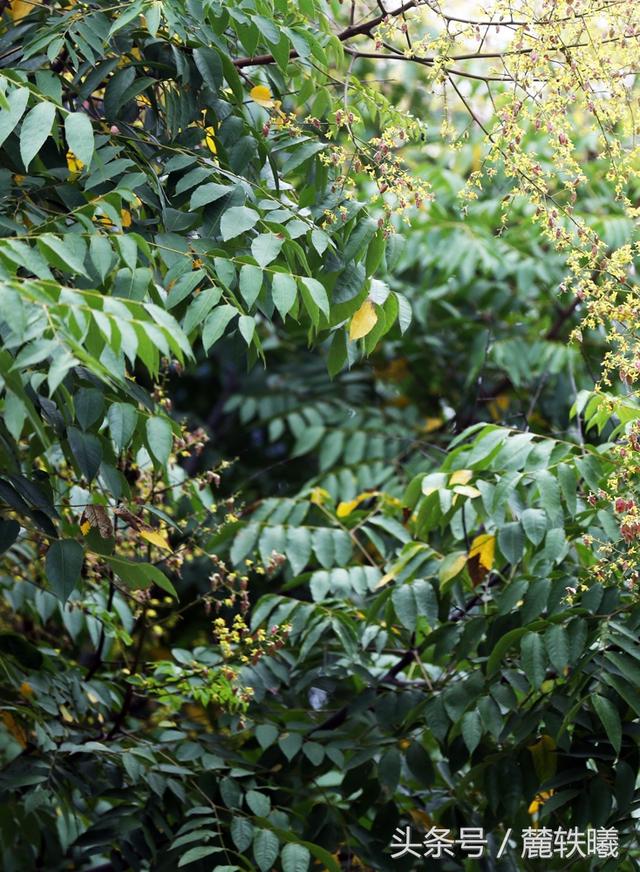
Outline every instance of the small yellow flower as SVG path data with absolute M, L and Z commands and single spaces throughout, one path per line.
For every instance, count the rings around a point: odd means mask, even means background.
M 84 167 L 84 163 L 70 150 L 69 150 L 66 155 L 67 164 L 71 178 L 74 178 L 78 176 Z

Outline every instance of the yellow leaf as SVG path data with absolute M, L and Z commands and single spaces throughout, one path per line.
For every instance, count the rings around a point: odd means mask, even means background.
M 141 537 L 157 547 L 170 551 L 172 550 L 165 536 L 154 530 L 149 530 L 143 529 L 139 531 Z
M 336 510 L 337 517 L 342 518 L 346 517 L 357 508 L 360 503 L 372 497 L 377 495 L 378 492 L 374 491 L 368 491 L 360 494 L 350 501 L 340 502 Z
M 78 158 L 74 154 L 70 149 L 66 154 L 66 159 L 68 168 L 71 176 L 78 175 L 84 167 L 84 163 Z
M 7 729 L 23 748 L 27 746 L 27 735 L 25 731 L 15 719 L 11 713 L 7 711 L 2 711 L 0 714 L 0 718 Z
M 74 719 L 68 709 L 63 704 L 59 704 L 59 710 L 61 715 L 63 719 L 66 723 L 72 723 Z
M 16 22 L 27 16 L 42 0 L 13 0 L 10 4 L 9 13 L 13 21 Z
M 251 89 L 250 94 L 251 99 L 259 105 L 268 108 L 272 107 L 275 104 L 270 90 L 266 85 L 256 85 Z
M 354 500 L 339 503 L 336 512 L 337 518 L 342 518 L 346 517 L 351 514 L 354 509 L 357 508 L 358 500 L 354 498 Z
M 540 809 L 547 800 L 553 796 L 554 790 L 544 791 L 536 795 L 536 796 L 528 808 L 528 813 L 533 816 L 537 815 Z
M 27 700 L 31 698 L 34 694 L 33 688 L 29 683 L 25 681 L 20 685 L 19 692 L 22 697 Z
M 212 154 L 217 154 L 217 148 L 214 136 L 214 127 L 206 127 L 205 130 L 205 141 L 207 146 Z
M 427 417 L 424 424 L 421 428 L 423 432 L 428 433 L 434 432 L 442 427 L 444 423 L 444 419 L 440 417 Z
M 122 209 L 121 211 L 122 227 L 126 228 L 130 227 L 132 223 L 132 219 L 131 212 L 126 209 Z
M 467 484 L 472 477 L 474 473 L 470 470 L 461 469 L 463 470 L 458 470 L 453 473 L 452 474 L 449 481 L 450 486 L 457 485 L 463 485 Z
M 458 485 L 453 488 L 453 493 L 460 494 L 472 498 L 480 496 L 481 492 L 476 488 L 472 486 L 466 485 Z
M 493 419 L 498 420 L 502 419 L 510 404 L 510 399 L 509 395 L 505 393 L 500 393 L 492 401 L 488 403 L 488 409 Z
M 349 337 L 352 341 L 365 337 L 376 325 L 378 318 L 374 304 L 367 298 L 353 316 L 350 324 Z

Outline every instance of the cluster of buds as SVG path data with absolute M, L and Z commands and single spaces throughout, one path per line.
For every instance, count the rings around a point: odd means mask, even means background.
M 234 658 L 242 664 L 255 664 L 265 655 L 271 656 L 284 646 L 291 629 L 291 625 L 272 626 L 268 633 L 263 629 L 259 629 L 252 633 L 241 614 L 236 614 L 230 628 L 222 617 L 216 618 L 213 623 L 213 631 L 220 648 L 223 657 L 227 660 Z
M 266 572 L 269 576 L 275 574 L 282 566 L 286 561 L 286 556 L 274 550 L 273 550 L 265 567 Z
M 198 427 L 192 431 L 183 431 L 183 437 L 178 437 L 175 441 L 175 447 L 182 457 L 188 456 L 192 453 L 199 457 L 210 439 L 202 427 Z
M 614 508 L 617 513 L 620 513 L 632 510 L 635 506 L 635 501 L 632 499 L 626 500 L 620 497 L 615 500 L 614 504 Z
M 212 485 L 217 488 L 220 486 L 221 479 L 219 474 L 217 472 L 209 470 L 202 474 L 199 478 L 199 490 L 204 490 L 208 486 Z
M 621 534 L 625 540 L 625 541 L 630 542 L 637 538 L 640 534 L 640 520 L 628 520 L 621 524 L 620 529 Z
M 224 561 L 215 554 L 211 558 L 216 569 L 208 578 L 211 594 L 205 598 L 205 609 L 209 612 L 212 606 L 218 614 L 223 606 L 231 608 L 237 605 L 242 615 L 248 614 L 250 604 L 248 586 L 248 576 L 229 570 Z

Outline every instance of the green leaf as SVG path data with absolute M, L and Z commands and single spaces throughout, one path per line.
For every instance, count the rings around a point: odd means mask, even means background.
M 506 524 L 498 530 L 498 545 L 502 553 L 512 566 L 517 564 L 522 557 L 524 549 L 524 539 L 521 527 L 518 521 Z
M 162 571 L 152 564 L 130 560 L 120 557 L 109 556 L 105 558 L 122 581 L 131 589 L 145 589 L 154 584 L 177 599 L 178 596 L 174 586 Z
M 3 108 L 0 112 L 0 145 L 2 145 L 9 135 L 13 132 L 24 112 L 27 105 L 30 92 L 28 88 L 17 88 L 10 93 L 7 98 L 8 107 Z
M 235 316 L 239 314 L 236 308 L 230 304 L 224 304 L 217 307 L 207 318 L 204 325 L 202 336 L 202 342 L 205 352 L 206 352 L 221 338 L 230 322 Z
M 290 762 L 301 748 L 303 740 L 300 733 L 283 733 L 278 741 L 278 744 L 283 753 Z
M 299 280 L 301 284 L 301 289 L 304 299 L 305 295 L 303 291 L 307 290 L 313 302 L 324 315 L 328 318 L 330 309 L 326 289 L 318 280 L 302 276 Z
M 263 278 L 263 273 L 261 268 L 248 264 L 244 264 L 240 270 L 239 283 L 240 292 L 249 309 L 253 306 L 261 290 Z
M 258 235 L 251 245 L 251 251 L 254 257 L 260 266 L 264 268 L 274 260 L 278 255 L 285 240 L 270 232 Z
M 253 854 L 257 864 L 261 872 L 268 872 L 272 867 L 279 853 L 279 840 L 277 836 L 269 830 L 263 829 L 256 830 L 253 845 Z
M 17 521 L 9 519 L 8 520 L 0 519 L 0 554 L 4 553 L 15 543 L 20 531 L 20 525 Z
M 289 561 L 294 575 L 298 575 L 304 570 L 308 563 L 311 556 L 312 547 L 311 534 L 308 528 L 302 527 L 290 527 L 287 532 L 287 537 L 285 551 L 286 556 Z
M 307 872 L 310 864 L 311 855 L 308 849 L 303 845 L 292 842 L 284 846 L 281 855 L 281 860 L 283 872 Z
M 480 713 L 476 710 L 464 713 L 461 723 L 461 733 L 471 756 L 479 744 L 483 733 L 483 726 Z
M 89 483 L 93 480 L 99 469 L 103 454 L 102 445 L 99 438 L 92 434 L 87 434 L 74 427 L 67 427 L 67 436 L 71 451 L 82 473 Z
M 272 298 L 276 308 L 284 320 L 293 306 L 296 299 L 297 287 L 295 280 L 289 275 L 282 273 L 274 273 L 272 280 Z
M 542 638 L 535 633 L 531 632 L 521 638 L 521 644 L 522 666 L 531 686 L 534 690 L 538 690 L 541 686 L 545 679 L 546 673 L 546 658 L 545 647 Z
M 101 419 L 104 408 L 104 398 L 102 392 L 95 388 L 81 388 L 74 397 L 74 401 L 76 416 L 78 422 L 83 430 L 90 428 L 98 419 Z
M 151 453 L 161 465 L 166 465 L 173 446 L 173 433 L 171 425 L 166 418 L 158 416 L 153 416 L 147 419 L 146 428 L 147 443 Z
M 92 123 L 88 115 L 83 112 L 71 112 L 65 118 L 64 125 L 66 138 L 70 149 L 77 158 L 88 168 L 91 163 L 94 151 L 94 135 Z
M 183 326 L 185 334 L 191 333 L 191 331 L 200 326 L 213 307 L 218 304 L 222 293 L 222 289 L 215 287 L 203 289 L 192 301 L 185 315 Z
M 535 546 L 539 545 L 545 537 L 548 525 L 547 517 L 543 509 L 528 508 L 522 512 L 521 518 L 521 522 L 527 537 Z
M 30 110 L 23 120 L 20 135 L 20 154 L 26 170 L 28 170 L 30 163 L 38 153 L 51 132 L 56 114 L 56 105 L 48 101 L 42 101 Z
M 191 197 L 189 207 L 190 211 L 194 211 L 203 206 L 216 201 L 229 194 L 232 189 L 227 186 L 215 183 L 208 183 L 202 185 L 195 190 Z
M 45 570 L 47 578 L 50 583 L 53 594 L 64 603 L 76 586 L 80 579 L 84 558 L 84 552 L 82 546 L 74 540 L 62 539 L 54 542 L 48 549 L 45 561 Z
M 250 820 L 246 817 L 234 816 L 231 822 L 231 836 L 234 844 L 241 853 L 248 848 L 252 841 L 254 833 L 254 828 Z
M 220 229 L 223 241 L 227 241 L 253 228 L 260 218 L 259 214 L 253 210 L 245 206 L 236 206 L 228 209 L 223 215 L 220 222 Z
M 248 790 L 245 796 L 247 804 L 255 816 L 267 817 L 271 810 L 271 802 L 268 796 L 255 790 Z
M 250 315 L 241 315 L 238 320 L 238 327 L 239 331 L 248 346 L 250 345 L 254 335 L 256 326 L 254 318 Z
M 137 425 L 138 415 L 136 408 L 128 403 L 114 403 L 108 407 L 107 416 L 107 420 L 111 437 L 114 443 L 115 448 L 118 453 L 128 446 Z
M 263 750 L 269 747 L 274 743 L 278 736 L 279 731 L 273 724 L 260 724 L 255 729 L 256 737 L 260 746 Z
M 597 714 L 604 727 L 608 737 L 616 753 L 620 753 L 622 738 L 622 728 L 620 716 L 618 710 L 612 702 L 606 697 L 596 694 L 591 694 L 591 700 Z
M 425 787 L 430 787 L 434 782 L 436 775 L 433 763 L 430 756 L 423 746 L 417 741 L 412 741 L 406 753 L 406 763 L 412 775 Z
M 212 846 L 197 846 L 199 847 L 192 848 L 185 852 L 178 863 L 178 868 L 185 866 L 197 860 L 201 859 L 214 853 L 218 853 L 222 850 L 220 847 Z
M 558 672 L 562 673 L 569 663 L 569 643 L 566 631 L 562 626 L 557 625 L 550 628 L 545 634 L 544 640 L 546 648 L 550 661 Z
M 193 52 L 194 61 L 196 66 L 208 88 L 215 93 L 222 87 L 223 81 L 223 73 L 221 60 L 217 52 L 209 48 L 196 48 Z
M 40 669 L 43 663 L 44 658 L 40 651 L 36 647 L 26 640 L 19 634 L 11 632 L 2 632 L 0 635 L 0 654 L 13 656 L 25 669 Z
M 413 631 L 415 629 L 417 617 L 417 606 L 411 585 L 404 584 L 395 588 L 392 595 L 392 600 L 396 614 L 400 622 L 405 628 Z

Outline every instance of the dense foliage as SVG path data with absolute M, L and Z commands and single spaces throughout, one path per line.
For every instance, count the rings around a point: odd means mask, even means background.
M 554 857 L 544 868 L 635 869 L 640 661 L 637 559 L 639 466 L 636 232 L 638 188 L 634 81 L 640 13 L 630 1 L 493 2 L 490 13 L 412 0 L 387 12 L 382 4 L 272 1 L 0 2 L 0 552 L 2 556 L 0 615 L 0 844 L 3 870 L 152 870 L 461 869 L 535 869 L 513 838 L 500 862 L 495 854 L 510 827 L 616 828 L 620 835 L 619 859 Z M 484 827 L 492 856 L 481 861 L 392 859 L 388 846 L 398 826 L 422 835 L 432 828 Z

